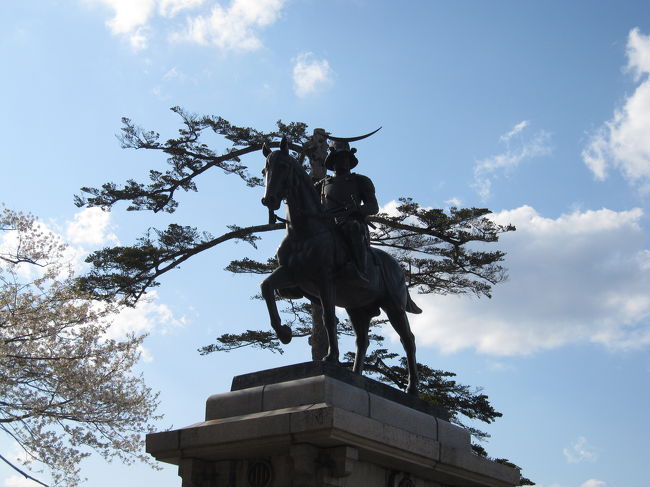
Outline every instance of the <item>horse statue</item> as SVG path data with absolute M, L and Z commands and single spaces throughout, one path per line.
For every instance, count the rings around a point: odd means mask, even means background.
M 406 313 L 422 313 L 409 295 L 403 270 L 395 259 L 386 252 L 372 247 L 368 253 L 368 283 L 361 283 L 342 272 L 348 259 L 348 250 L 331 217 L 325 213 L 310 177 L 297 160 L 289 154 L 287 139 L 283 138 L 279 150 L 271 151 L 265 143 L 263 150 L 266 160 L 263 172 L 265 179 L 265 192 L 262 203 L 271 213 L 278 209 L 284 199 L 286 207 L 286 235 L 277 251 L 279 266 L 261 284 L 261 291 L 270 315 L 271 325 L 282 344 L 291 341 L 291 328 L 282 324 L 275 300 L 275 291 L 292 290 L 293 294 L 301 295 L 320 305 L 328 339 L 328 353 L 322 360 L 339 363 L 339 352 L 336 325 L 335 306 L 346 308 L 356 336 L 356 354 L 352 371 L 361 374 L 369 341 L 368 336 L 370 320 L 384 311 L 400 339 L 406 353 L 408 368 L 407 394 L 416 394 L 418 385 L 415 342 Z

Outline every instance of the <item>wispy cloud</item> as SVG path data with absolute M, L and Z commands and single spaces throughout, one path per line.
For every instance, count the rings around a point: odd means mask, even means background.
M 223 7 L 218 4 L 214 5 L 209 13 L 187 18 L 186 29 L 172 34 L 171 39 L 175 41 L 193 42 L 202 45 L 211 45 L 225 51 L 253 51 L 263 46 L 257 35 L 257 31 L 274 23 L 279 17 L 284 4 L 284 0 L 232 0 L 228 7 Z
M 491 196 L 493 180 L 501 173 L 511 171 L 524 161 L 533 158 L 546 155 L 551 152 L 550 141 L 550 134 L 544 130 L 539 131 L 528 137 L 523 136 L 524 130 L 531 124 L 525 120 L 514 125 L 512 129 L 500 137 L 500 142 L 504 144 L 506 148 L 503 152 L 476 162 L 474 168 L 474 181 L 473 186 L 484 201 Z
M 159 297 L 156 291 L 151 291 L 132 308 L 123 308 L 117 316 L 112 321 L 112 325 L 107 335 L 112 338 L 123 337 L 130 333 L 140 334 L 155 331 L 159 333 L 165 334 L 176 328 L 185 326 L 187 320 L 183 317 L 176 317 L 168 305 L 160 302 Z
M 38 484 L 22 476 L 17 475 L 13 475 L 8 477 L 4 481 L 3 487 L 34 487 Z
M 196 0 L 81 0 L 89 4 L 101 5 L 109 9 L 112 15 L 106 23 L 112 34 L 127 39 L 135 51 L 147 48 L 153 33 L 155 24 L 157 28 L 167 29 L 169 40 L 188 42 L 209 46 L 213 46 L 225 51 L 248 51 L 259 49 L 263 43 L 258 37 L 258 30 L 273 24 L 278 18 L 286 0 L 232 0 L 226 5 L 214 1 Z M 177 22 L 170 22 L 170 19 L 178 18 L 181 13 L 188 14 L 184 18 L 185 28 Z M 165 22 L 153 22 L 158 19 Z
M 165 17 L 174 17 L 183 10 L 192 9 L 202 5 L 204 2 L 204 0 L 160 0 L 158 10 L 161 15 Z
M 594 211 L 578 211 L 555 218 L 542 217 L 533 207 L 524 206 L 494 214 L 493 219 L 500 224 L 513 223 L 518 230 L 500 237 L 499 249 L 506 252 L 505 264 L 509 273 L 509 280 L 494 287 L 492 300 L 457 296 L 422 295 L 413 297 L 425 313 L 409 317 L 420 344 L 433 346 L 448 354 L 470 348 L 490 356 L 507 356 L 522 355 L 579 342 L 599 343 L 609 348 L 623 350 L 650 347 L 650 251 L 645 246 L 646 235 L 641 226 L 643 210 L 616 211 L 605 209 Z
M 597 457 L 594 450 L 585 437 L 581 436 L 569 447 L 563 449 L 563 454 L 568 463 L 580 463 L 585 461 L 594 462 Z M 596 486 L 592 485 L 588 487 L 595 487 L 599 485 L 597 483 Z
M 294 92 L 300 97 L 305 97 L 314 93 L 331 83 L 333 74 L 331 67 L 326 59 L 317 59 L 315 55 L 310 52 L 306 52 L 299 55 L 295 60 L 293 71 Z
M 516 124 L 509 132 L 505 134 L 500 137 L 500 140 L 504 142 L 508 142 L 511 138 L 520 133 L 529 125 L 529 121 L 525 120 Z
M 598 181 L 608 178 L 608 168 L 618 169 L 629 182 L 646 193 L 650 188 L 650 108 L 650 36 L 644 35 L 636 28 L 630 31 L 627 44 L 627 69 L 639 84 L 634 91 L 614 113 L 612 118 L 594 131 L 587 146 L 582 152 L 582 159 Z
M 600 480 L 594 479 L 590 479 L 581 484 L 581 487 L 606 487 L 606 482 Z
M 172 67 L 171 69 L 166 72 L 163 76 L 164 81 L 165 80 L 171 80 L 175 79 L 183 81 L 187 79 L 187 77 L 183 72 L 178 70 L 176 67 Z
M 458 198 L 454 197 L 453 197 L 443 202 L 449 207 L 454 207 L 458 208 L 459 207 L 462 205 L 462 200 Z

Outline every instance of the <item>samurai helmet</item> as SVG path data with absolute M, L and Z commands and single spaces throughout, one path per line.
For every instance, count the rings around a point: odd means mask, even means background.
M 354 168 L 358 164 L 358 160 L 354 154 L 357 152 L 356 148 L 350 148 L 349 142 L 361 140 L 372 135 L 381 129 L 381 127 L 372 132 L 361 136 L 345 138 L 341 137 L 335 137 L 328 134 L 326 136 L 329 141 L 329 153 L 326 158 L 324 163 L 326 168 L 333 171 L 334 169 L 334 162 L 337 157 L 347 155 L 350 160 L 350 169 Z

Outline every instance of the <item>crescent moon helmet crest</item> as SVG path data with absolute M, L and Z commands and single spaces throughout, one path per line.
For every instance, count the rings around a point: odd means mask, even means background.
M 334 170 L 334 161 L 337 156 L 345 154 L 349 157 L 350 165 L 350 169 L 353 169 L 358 164 L 358 160 L 355 155 L 356 151 L 356 148 L 350 148 L 349 142 L 353 142 L 367 138 L 379 131 L 382 127 L 381 127 L 367 134 L 355 137 L 350 137 L 346 138 L 342 137 L 335 137 L 328 134 L 326 136 L 330 141 L 329 153 L 324 162 L 325 165 L 328 170 Z
M 379 127 L 379 128 L 367 134 L 355 137 L 347 137 L 349 138 L 332 136 L 329 134 L 326 135 L 329 140 L 343 142 L 352 142 L 364 139 L 374 134 L 379 131 L 383 127 Z

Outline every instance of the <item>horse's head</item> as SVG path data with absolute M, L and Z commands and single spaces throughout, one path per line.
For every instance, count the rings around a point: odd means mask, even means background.
M 265 193 L 261 203 L 273 211 L 278 209 L 282 200 L 286 198 L 288 190 L 290 177 L 296 161 L 289 153 L 287 137 L 283 137 L 280 145 L 280 149 L 275 151 L 271 151 L 265 142 L 262 149 L 266 159 L 266 163 L 263 172 L 265 179 Z

